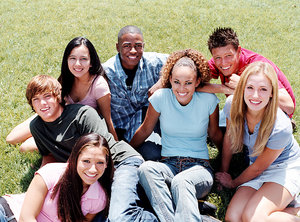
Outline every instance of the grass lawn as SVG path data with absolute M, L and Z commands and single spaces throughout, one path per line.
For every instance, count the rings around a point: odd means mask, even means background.
M 237 32 L 242 46 L 263 55 L 273 61 L 285 74 L 292 85 L 297 102 L 299 104 L 300 89 L 298 72 L 300 68 L 299 62 L 300 42 L 299 36 L 300 6 L 299 1 L 295 0 L 262 1 L 258 0 L 244 1 L 233 0 L 229 1 L 172 0 L 168 1 L 156 0 L 92 0 L 88 1 L 70 0 L 8 0 L 0 2 L 0 96 L 1 100 L 0 117 L 0 195 L 7 193 L 18 193 L 26 191 L 34 172 L 40 164 L 40 156 L 36 153 L 20 153 L 17 147 L 6 144 L 5 137 L 13 127 L 33 114 L 24 96 L 28 81 L 37 74 L 47 74 L 58 78 L 64 48 L 70 40 L 77 36 L 85 36 L 94 44 L 102 62 L 116 54 L 115 44 L 117 40 L 117 34 L 121 27 L 130 24 L 136 25 L 142 29 L 146 45 L 145 51 L 155 51 L 165 53 L 170 53 L 176 50 L 188 48 L 193 48 L 202 52 L 209 60 L 210 56 L 206 43 L 209 35 L 216 27 L 230 26 Z M 218 206 L 217 218 L 223 219 L 226 207 L 234 191 L 227 190 L 219 192 L 214 188 L 208 199 Z M 216 150 L 211 148 L 211 153 L 216 170 L 219 162 Z M 239 156 L 233 167 L 235 173 L 241 168 Z M 297 109 L 294 118 L 299 128 L 300 124 L 299 109 Z M 224 104 L 224 95 L 217 95 L 221 100 L 221 108 Z M 299 130 L 294 135 L 300 143 Z

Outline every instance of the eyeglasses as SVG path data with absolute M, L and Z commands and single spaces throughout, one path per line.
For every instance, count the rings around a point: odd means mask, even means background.
M 143 49 L 144 45 L 144 43 L 135 43 L 134 46 L 131 45 L 133 44 L 129 43 L 123 43 L 122 46 L 123 49 L 127 51 L 131 51 L 132 47 L 133 47 L 134 47 L 136 51 L 141 51 Z

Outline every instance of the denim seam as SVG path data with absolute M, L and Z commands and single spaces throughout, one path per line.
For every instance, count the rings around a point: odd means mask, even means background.
M 160 197 L 158 189 L 156 188 L 155 183 L 151 182 L 153 181 L 151 180 L 146 179 L 148 182 L 153 191 L 153 193 L 152 191 L 153 197 L 158 205 L 162 215 L 165 219 L 168 222 L 173 222 L 173 219 L 169 217 L 167 213 L 165 212 L 169 212 L 168 211 L 164 205 L 164 202 L 162 201 L 158 201 L 160 200 L 159 195 Z

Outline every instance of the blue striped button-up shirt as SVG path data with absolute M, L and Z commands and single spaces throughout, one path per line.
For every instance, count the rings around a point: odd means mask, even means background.
M 130 141 L 138 127 L 142 124 L 142 108 L 148 105 L 148 91 L 158 80 L 160 71 L 168 56 L 169 55 L 153 52 L 144 52 L 139 64 L 133 81 L 132 88 L 128 90 L 126 83 L 127 76 L 122 67 L 120 60 L 119 54 L 111 58 L 103 64 L 106 74 L 107 75 L 111 93 L 111 114 L 113 123 L 115 128 L 125 129 L 125 133 L 124 136 L 126 140 Z

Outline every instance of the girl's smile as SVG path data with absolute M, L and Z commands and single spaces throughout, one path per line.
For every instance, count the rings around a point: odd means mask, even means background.
M 256 111 L 260 111 L 264 109 L 272 96 L 272 86 L 270 81 L 264 74 L 260 73 L 258 74 L 249 76 L 246 85 L 244 95 L 244 100 L 249 110 Z
M 198 86 L 200 82 L 199 77 L 197 80 L 197 76 L 196 71 L 191 68 L 187 66 L 178 66 L 173 68 L 172 74 L 170 77 L 170 81 L 174 95 L 175 95 L 178 102 L 183 106 L 188 104 L 192 99 L 196 87 Z

